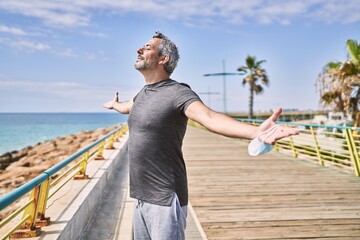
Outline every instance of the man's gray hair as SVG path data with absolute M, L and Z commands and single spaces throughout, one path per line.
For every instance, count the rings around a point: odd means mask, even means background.
M 156 31 L 154 36 L 152 37 L 161 39 L 161 42 L 159 46 L 159 56 L 166 55 L 169 57 L 169 61 L 164 65 L 164 68 L 167 73 L 172 74 L 172 73 L 176 67 L 179 59 L 180 58 L 179 54 L 178 49 L 174 42 L 169 39 L 169 38 L 159 31 Z

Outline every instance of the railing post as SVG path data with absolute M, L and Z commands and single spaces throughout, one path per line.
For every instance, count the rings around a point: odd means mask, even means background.
M 347 144 L 351 158 L 355 173 L 356 176 L 360 176 L 360 166 L 359 155 L 357 151 L 356 145 L 352 134 L 351 129 L 346 129 L 346 138 Z
M 45 217 L 45 214 L 48 197 L 49 193 L 50 185 L 50 179 L 48 178 L 47 180 L 43 182 L 40 186 L 40 190 L 38 204 L 39 205 L 38 209 L 36 225 L 39 226 L 45 226 L 49 225 L 50 221 L 50 217 Z
M 315 148 L 319 162 L 320 165 L 324 166 L 324 162 L 322 158 L 318 142 L 316 136 L 315 132 L 314 131 L 312 126 L 310 126 L 310 131 L 313 137 L 314 142 L 315 144 Z
M 100 144 L 97 154 L 95 158 L 95 160 L 104 160 L 103 153 L 105 144 L 105 140 L 103 140 Z
M 40 186 L 38 186 L 34 188 L 29 197 L 29 200 L 32 202 L 25 208 L 22 219 L 26 219 L 24 223 L 19 228 L 19 229 L 12 233 L 11 232 L 10 238 L 24 238 L 35 237 L 40 235 L 41 228 L 36 226 L 36 222 L 38 209 L 39 206 L 38 203 L 40 192 Z
M 114 142 L 118 142 L 121 140 L 119 140 L 122 135 L 122 131 L 121 130 L 117 131 L 114 135 Z
M 296 159 L 298 156 L 295 146 L 293 139 L 293 137 L 291 136 L 289 137 L 290 141 L 290 146 L 293 153 L 293 155 Z
M 115 149 L 115 147 L 113 146 L 115 135 L 116 134 L 113 134 L 110 139 L 108 145 L 107 144 L 106 149 Z
M 293 155 L 296 159 L 298 156 L 297 151 L 296 150 L 294 141 L 292 136 L 289 137 L 290 141 L 290 146 L 293 153 Z M 289 127 L 287 124 L 286 127 Z
M 75 180 L 87 179 L 90 177 L 84 173 L 86 173 L 87 162 L 88 164 L 89 152 L 87 151 L 83 154 L 83 158 L 80 164 L 80 170 L 74 177 Z
M 356 161 L 357 171 L 359 175 L 356 176 L 359 176 L 360 174 L 360 158 L 358 149 L 356 145 L 357 142 L 355 140 L 356 135 L 358 138 L 358 130 L 354 130 L 352 131 L 351 132 L 351 140 L 353 144 L 353 149 Z M 358 111 L 357 115 L 359 115 L 360 114 Z

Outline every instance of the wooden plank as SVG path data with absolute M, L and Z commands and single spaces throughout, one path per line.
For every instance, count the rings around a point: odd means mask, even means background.
M 273 152 L 259 157 L 249 157 L 247 153 L 247 142 L 223 137 L 206 131 L 189 127 L 185 138 L 183 147 L 188 173 L 190 201 L 209 239 L 353 239 L 360 239 L 360 178 L 311 163 Z

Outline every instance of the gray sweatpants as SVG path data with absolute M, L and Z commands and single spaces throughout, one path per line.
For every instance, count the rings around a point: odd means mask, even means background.
M 139 200 L 135 199 L 134 216 L 134 240 L 185 240 L 185 234 L 187 211 L 187 206 L 181 207 L 180 203 L 176 194 L 175 193 L 170 206 L 163 206 L 152 204 Z

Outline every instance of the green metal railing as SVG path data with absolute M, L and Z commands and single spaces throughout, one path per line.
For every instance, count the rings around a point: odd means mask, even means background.
M 285 138 L 276 142 L 275 147 L 277 151 L 292 155 L 293 157 L 298 158 L 312 160 L 317 162 L 323 166 L 333 166 L 344 170 L 353 172 L 356 176 L 360 176 L 360 156 L 359 152 L 360 148 L 360 136 L 359 134 L 360 128 L 344 126 L 335 126 L 311 124 L 300 124 L 288 122 L 276 122 L 285 126 L 297 129 L 301 134 Z M 259 125 L 264 120 L 258 120 L 237 118 L 237 120 L 254 124 L 255 125 Z
M 38 176 L 11 192 L 0 198 L 0 211 L 1 211 L 25 196 L 30 192 L 28 201 L 0 222 L 0 229 L 11 223 L 11 227 L 0 239 L 3 240 L 9 237 L 14 238 L 32 237 L 40 235 L 41 227 L 49 224 L 50 218 L 46 216 L 47 201 L 53 197 L 61 188 L 73 179 L 87 179 L 86 170 L 87 164 L 92 160 L 100 160 L 104 159 L 103 154 L 104 148 L 109 149 L 114 149 L 113 144 L 128 130 L 126 125 L 111 132 L 57 164 L 42 173 Z M 22 212 L 22 217 L 20 221 L 13 223 Z M 53 179 L 51 178 L 62 169 L 60 175 Z

